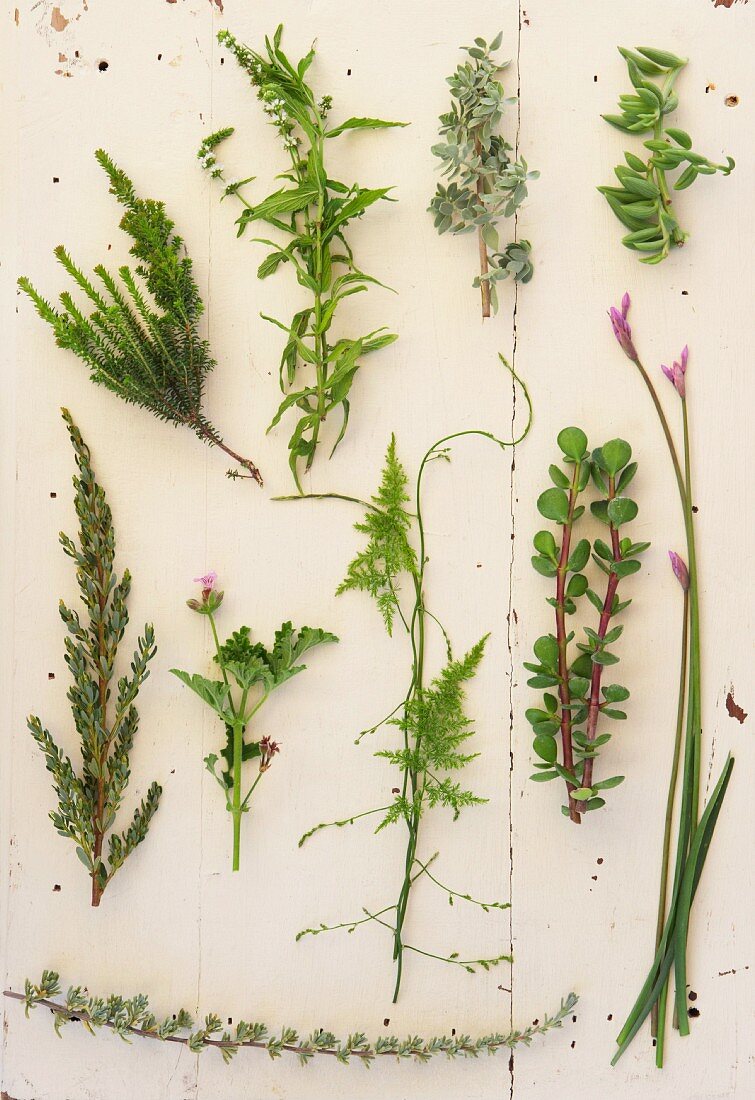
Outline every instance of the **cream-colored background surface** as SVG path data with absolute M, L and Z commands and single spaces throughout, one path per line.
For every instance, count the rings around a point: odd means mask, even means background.
M 148 992 L 158 1013 L 183 1007 L 311 1029 L 478 1034 L 539 1018 L 573 987 L 581 995 L 574 1022 L 530 1048 L 473 1063 L 306 1068 L 246 1051 L 227 1069 L 218 1056 L 66 1030 L 58 1041 L 44 1011 L 25 1021 L 19 1004 L 4 1001 L 2 1093 L 16 1100 L 234 1100 L 350 1098 L 713 1098 L 755 1096 L 755 977 L 752 716 L 741 725 L 726 713 L 726 693 L 753 711 L 748 571 L 751 566 L 751 99 L 752 10 L 700 0 L 493 3 L 475 12 L 462 2 L 282 0 L 276 3 L 140 0 L 21 0 L 2 14 L 3 523 L 2 930 L 7 988 L 49 967 L 97 992 Z M 400 829 L 373 837 L 368 824 L 321 835 L 300 851 L 295 840 L 312 823 L 380 803 L 394 776 L 352 737 L 392 705 L 407 672 L 407 649 L 388 640 L 368 598 L 331 596 L 359 540 L 349 504 L 275 504 L 269 497 L 289 490 L 284 427 L 264 438 L 274 408 L 280 336 L 258 313 L 290 316 L 298 300 L 288 272 L 257 282 L 261 246 L 236 240 L 232 213 L 193 160 L 200 138 L 223 124 L 238 127 L 224 158 L 235 173 L 261 176 L 259 195 L 283 160 L 241 73 L 214 41 L 221 25 L 253 44 L 284 21 L 284 49 L 297 58 L 317 36 L 316 87 L 335 96 L 334 119 L 357 113 L 411 121 L 407 130 L 342 137 L 332 151 L 342 175 L 366 185 L 395 184 L 398 204 L 375 207 L 349 234 L 362 267 L 399 290 L 397 297 L 375 289 L 342 311 L 351 332 L 388 324 L 401 340 L 368 360 L 355 388 L 350 430 L 333 463 L 318 463 L 310 487 L 369 494 L 392 430 L 411 473 L 428 444 L 447 432 L 476 425 L 509 434 L 513 397 L 496 352 L 511 356 L 533 392 L 536 424 L 514 460 L 482 441 L 466 441 L 427 476 L 428 598 L 461 650 L 490 629 L 490 650 L 468 696 L 482 756 L 468 772 L 488 803 L 452 824 L 441 814 L 427 818 L 422 844 L 446 882 L 481 896 L 512 898 L 511 914 L 452 908 L 430 883 L 415 889 L 410 938 L 430 950 L 493 953 L 513 947 L 516 966 L 474 976 L 409 956 L 400 1005 L 391 1006 L 390 938 L 377 927 L 293 943 L 294 932 L 315 921 L 338 921 L 395 898 L 403 850 Z M 639 463 L 637 536 L 652 539 L 620 646 L 631 715 L 609 746 L 605 768 L 628 779 L 579 830 L 560 818 L 561 790 L 530 784 L 530 734 L 522 713 L 533 697 L 520 670 L 535 637 L 549 627 L 548 585 L 528 567 L 535 507 L 561 426 L 582 424 L 594 446 L 617 433 L 631 440 Z M 73 571 L 57 545 L 58 529 L 74 532 L 71 449 L 57 408 L 73 410 L 115 514 L 119 564 L 134 573 L 129 644 L 147 617 L 155 622 L 159 651 L 140 699 L 141 728 L 132 759 L 131 801 L 156 777 L 165 793 L 149 837 L 91 911 L 83 868 L 46 819 L 54 801 L 43 761 L 24 726 L 33 709 L 73 752 L 57 598 L 75 599 Z M 704 728 L 714 777 L 731 748 L 737 766 L 694 911 L 689 973 L 700 1014 L 689 1040 L 670 1039 L 665 1071 L 656 1073 L 646 1031 L 612 1071 L 613 1039 L 650 958 L 674 707 L 680 598 L 665 552 L 684 543 L 672 475 L 646 392 L 614 343 L 604 311 L 629 288 L 635 337 L 651 368 L 688 344 L 705 632 Z M 106 256 L 112 268 L 127 256 L 117 207 L 91 154 L 103 144 L 145 194 L 164 198 L 194 257 L 218 368 L 208 385 L 208 411 L 229 442 L 261 464 L 267 487 L 225 481 L 226 458 L 91 385 L 81 364 L 58 349 L 13 282 L 24 271 L 51 298 L 65 283 L 51 250 L 63 241 L 87 271 Z M 474 241 L 437 237 L 425 208 L 436 183 L 430 148 L 459 44 L 503 28 L 508 90 L 521 86 L 520 150 L 543 173 L 519 219 L 519 233 L 535 243 L 536 278 L 520 291 L 504 283 L 500 314 L 482 327 L 473 289 Z M 221 627 L 247 622 L 265 639 L 285 617 L 330 628 L 343 640 L 312 655 L 309 669 L 269 704 L 264 727 L 284 744 L 244 830 L 242 873 L 230 876 L 230 823 L 201 758 L 217 744 L 218 727 L 167 669 L 209 667 L 208 637 L 184 605 L 194 575 L 214 567 L 226 591 Z M 678 121 L 712 157 L 731 152 L 739 162 L 731 178 L 702 179 L 679 200 L 692 240 L 659 268 L 644 268 L 619 245 L 621 230 L 595 189 L 620 159 L 624 138 L 599 121 L 628 83 L 616 43 L 661 45 L 693 58 L 681 79 Z M 678 412 L 669 386 L 661 390 L 673 422 Z

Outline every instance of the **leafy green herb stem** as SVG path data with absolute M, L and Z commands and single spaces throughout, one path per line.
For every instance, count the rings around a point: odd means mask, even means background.
M 590 699 L 585 731 L 588 742 L 594 742 L 601 708 L 600 691 L 603 670 L 605 666 L 599 663 L 594 663 L 591 672 Z M 602 643 L 605 639 L 614 611 L 614 603 L 620 579 L 619 574 L 612 570 L 609 574 L 606 589 L 606 594 L 598 625 L 597 635 Z M 623 560 L 618 529 L 612 521 L 609 527 L 614 564 Z M 595 758 L 588 755 L 585 760 L 582 781 L 583 788 L 591 788 Z M 609 502 L 616 497 L 616 481 L 614 476 L 609 476 L 607 498 Z
M 556 577 L 556 605 L 555 609 L 559 680 L 558 692 L 561 706 L 560 725 L 563 755 L 563 767 L 574 775 L 574 764 L 572 736 L 571 698 L 569 684 L 569 666 L 567 654 L 567 634 L 565 616 L 566 579 L 574 515 L 579 489 L 581 470 L 581 463 L 576 461 L 569 491 L 568 516 L 563 526 L 561 548 Z M 579 809 L 571 794 L 576 788 L 576 784 L 566 779 L 568 796 L 569 818 L 578 825 L 582 821 Z

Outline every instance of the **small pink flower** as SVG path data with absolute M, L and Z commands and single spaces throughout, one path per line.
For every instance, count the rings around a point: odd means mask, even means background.
M 682 558 L 674 551 L 669 551 L 669 556 L 674 574 L 685 592 L 689 589 L 690 583 L 689 573 L 686 565 Z
M 214 589 L 217 581 L 217 574 L 215 571 L 211 571 L 202 576 L 194 578 L 194 582 L 202 585 L 203 592 L 205 591 L 209 592 Z
M 681 353 L 679 362 L 674 361 L 671 367 L 662 364 L 661 369 L 663 373 L 672 383 L 676 389 L 680 397 L 684 398 L 686 395 L 686 389 L 685 376 L 689 354 L 689 350 L 686 344 Z
M 628 292 L 625 292 L 622 298 L 620 310 L 612 306 L 608 313 L 616 339 L 624 352 L 633 361 L 637 359 L 637 353 L 632 341 L 631 327 L 628 323 L 627 318 L 631 302 Z

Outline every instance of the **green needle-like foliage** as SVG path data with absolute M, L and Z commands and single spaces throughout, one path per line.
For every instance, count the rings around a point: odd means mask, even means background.
M 129 674 L 118 677 L 115 701 L 111 699 L 118 647 L 128 624 L 127 601 L 132 581 L 127 569 L 119 582 L 114 572 L 115 540 L 110 507 L 91 467 L 89 451 L 67 409 L 63 413 L 74 449 L 79 473 L 73 480 L 79 529 L 79 545 L 62 532 L 59 538 L 65 552 L 76 564 L 76 578 L 89 623 L 83 623 L 78 612 L 60 602 L 60 614 L 69 632 L 65 640 L 66 660 L 73 681 L 68 693 L 75 726 L 81 742 L 82 771 L 80 775 L 37 716 L 28 717 L 29 730 L 44 754 L 60 807 L 49 815 L 58 833 L 75 841 L 77 854 L 92 880 L 91 902 L 94 907 L 118 868 L 145 837 L 163 790 L 153 781 L 127 829 L 121 834 L 111 832 L 130 777 L 130 754 L 139 722 L 135 701 L 140 688 L 149 674 L 148 664 L 156 652 L 153 626 L 147 623 L 134 651 Z M 108 856 L 103 855 L 103 843 L 108 836 Z
M 526 198 L 528 182 L 539 178 L 539 172 L 530 170 L 523 156 L 512 160 L 513 147 L 498 133 L 506 106 L 516 104 L 518 97 L 506 96 L 497 75 L 510 63 L 496 61 L 493 55 L 503 42 L 500 32 L 489 45 L 483 38 L 476 38 L 473 47 L 463 47 L 469 58 L 447 79 L 452 95 L 451 111 L 440 115 L 442 141 L 432 147 L 432 153 L 441 160 L 446 185 L 439 183 L 429 208 L 439 233 L 461 234 L 476 231 L 481 271 L 472 284 L 481 289 L 482 317 L 490 317 L 491 307 L 497 311 L 497 283 L 511 275 L 516 282 L 526 283 L 532 278 L 531 245 L 525 239 L 500 247 L 497 225 L 500 219 L 512 217 Z
M 146 408 L 161 420 L 190 428 L 207 444 L 219 447 L 246 471 L 246 475 L 263 484 L 257 467 L 227 446 L 203 412 L 205 378 L 215 365 L 208 342 L 199 335 L 199 324 L 204 308 L 182 238 L 178 236 L 162 202 L 138 197 L 128 176 L 114 164 L 106 152 L 98 149 L 95 156 L 110 180 L 110 191 L 125 209 L 120 226 L 134 240 L 130 253 L 138 262 L 134 272 L 125 264 L 117 270 L 120 281 L 101 264 L 94 269 L 95 279 L 90 279 L 76 265 L 63 245 L 56 247 L 55 256 L 95 309 L 88 317 L 67 290 L 60 294 L 61 311 L 45 300 L 26 277 L 19 278 L 19 285 L 32 299 L 40 316 L 52 327 L 57 345 L 72 351 L 89 366 L 91 381 L 106 387 L 127 402 Z
M 283 242 L 256 238 L 273 250 L 258 268 L 258 278 L 267 278 L 284 265 L 290 265 L 310 302 L 287 322 L 270 317 L 264 318 L 287 334 L 280 364 L 280 387 L 285 396 L 269 428 L 275 427 L 288 410 L 297 409 L 300 415 L 289 442 L 289 465 L 300 493 L 301 464 L 307 472 L 311 468 L 327 416 L 340 412 L 341 428 L 330 453 L 332 457 L 345 432 L 349 418 L 351 388 L 365 356 L 392 343 L 397 337 L 382 328 L 359 337 L 333 337 L 331 330 L 339 307 L 345 299 L 382 283 L 358 269 L 345 235 L 348 225 L 379 200 L 386 199 L 390 188 L 367 188 L 334 180 L 327 164 L 330 143 L 342 134 L 357 130 L 373 130 L 405 125 L 373 118 L 352 117 L 335 126 L 327 120 L 333 103 L 330 96 L 317 97 L 305 77 L 315 56 L 313 47 L 299 63 L 292 63 L 280 48 L 283 27 L 279 25 L 272 40 L 265 38 L 266 53 L 260 54 L 239 43 L 229 31 L 221 31 L 217 39 L 230 50 L 255 87 L 264 111 L 280 136 L 290 167 L 276 178 L 286 183 L 260 202 L 250 203 L 241 191 L 254 177 L 239 181 L 229 179 L 215 155 L 218 145 L 234 131 L 228 127 L 204 139 L 197 156 L 211 176 L 224 182 L 224 197 L 232 195 L 244 206 L 237 223 L 239 237 L 255 222 L 270 224 L 283 238 Z
M 631 152 L 625 152 L 626 164 L 615 168 L 619 186 L 602 186 L 598 188 L 621 223 L 630 231 L 621 241 L 626 247 L 640 254 L 641 263 L 656 264 L 667 258 L 672 246 L 682 246 L 689 235 L 680 227 L 672 202 L 668 174 L 685 166 L 672 185 L 675 192 L 690 186 L 699 175 L 730 174 L 736 163 L 728 156 L 726 164 L 717 164 L 693 150 L 691 137 L 683 130 L 666 125 L 667 118 L 678 107 L 678 97 L 673 85 L 688 61 L 666 51 L 643 47 L 633 50 L 619 46 L 619 51 L 625 60 L 634 92 L 619 97 L 620 114 L 601 116 L 610 124 L 625 133 L 637 135 L 651 135 L 643 144 L 650 154 L 647 160 Z
M 52 1012 L 56 1033 L 68 1022 L 80 1022 L 94 1035 L 99 1028 L 110 1029 L 126 1042 L 139 1037 L 184 1044 L 195 1055 L 210 1049 L 217 1049 L 227 1065 L 240 1050 L 256 1049 L 275 1059 L 285 1054 L 295 1055 L 302 1067 L 322 1056 L 330 1057 L 340 1064 L 359 1063 L 368 1068 L 376 1061 L 389 1057 L 399 1062 L 410 1061 L 423 1064 L 438 1056 L 474 1060 L 479 1056 L 530 1044 L 535 1037 L 559 1028 L 575 1008 L 578 998 L 573 992 L 562 1000 L 558 1010 L 520 1030 L 492 1033 L 473 1039 L 467 1034 L 444 1035 L 426 1039 L 413 1035 L 401 1040 L 394 1036 L 382 1035 L 372 1042 L 361 1032 L 355 1030 L 347 1038 L 339 1039 L 331 1032 L 319 1029 L 305 1037 L 289 1026 L 275 1034 L 263 1023 L 240 1020 L 232 1030 L 226 1030 L 217 1014 L 208 1014 L 200 1024 L 184 1009 L 160 1019 L 151 1012 L 147 995 L 139 994 L 127 999 L 115 994 L 106 998 L 93 996 L 80 987 L 70 987 L 63 998 L 57 972 L 45 970 L 38 985 L 26 980 L 24 994 L 6 991 L 6 996 L 23 1001 L 27 1017 L 35 1007 L 43 1007 Z
M 594 763 L 599 751 L 611 740 L 611 734 L 597 731 L 600 719 L 625 720 L 626 712 L 616 706 L 630 697 L 629 689 L 617 683 L 606 685 L 602 682 L 603 671 L 620 660 L 611 648 L 624 630 L 612 621 L 632 602 L 618 600 L 619 581 L 641 570 L 640 556 L 651 544 L 620 536 L 620 528 L 635 518 L 639 509 L 625 491 L 638 470 L 628 442 L 615 438 L 589 454 L 586 433 L 571 426 L 559 432 L 558 442 L 566 469 L 554 464 L 548 469 L 553 486 L 539 496 L 537 506 L 541 515 L 560 526 L 560 541 L 547 529 L 534 536 L 533 567 L 540 575 L 555 580 L 556 593 L 546 601 L 555 609 L 556 632 L 538 638 L 534 646 L 535 661 L 524 666 L 532 674 L 528 686 L 545 690 L 542 707 L 529 708 L 525 714 L 534 731 L 535 772 L 531 778 L 538 783 L 562 778 L 567 785 L 568 803 L 561 810 L 578 824 L 582 813 L 604 807 L 603 793 L 624 781 L 623 775 L 594 781 Z M 593 516 L 606 525 L 608 542 L 600 538 L 574 540 L 574 529 L 586 509 L 577 501 L 592 479 L 600 497 L 590 505 Z M 576 643 L 577 656 L 568 649 L 575 636 L 568 628 L 566 619 L 576 613 L 579 599 L 585 594 L 599 616 L 595 629 L 585 626 L 585 641 Z M 597 594 L 583 571 L 591 559 L 605 578 L 605 594 Z M 561 740 L 561 762 L 558 758 L 558 736 Z

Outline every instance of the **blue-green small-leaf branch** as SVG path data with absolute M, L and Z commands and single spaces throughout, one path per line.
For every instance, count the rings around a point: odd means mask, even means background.
M 126 402 L 146 408 L 162 421 L 191 429 L 204 442 L 225 452 L 254 480 L 263 485 L 260 471 L 251 459 L 244 458 L 227 445 L 207 417 L 203 407 L 206 376 L 216 367 L 208 343 L 198 332 L 204 307 L 182 238 L 176 234 L 163 202 L 138 198 L 129 178 L 101 148 L 94 155 L 110 180 L 110 192 L 126 210 L 119 226 L 134 240 L 130 253 L 138 262 L 134 273 L 125 265 L 117 269 L 120 281 L 101 264 L 94 268 L 95 281 L 78 268 L 62 244 L 55 249 L 57 259 L 94 309 L 88 317 L 67 290 L 59 295 L 63 310 L 57 310 L 36 290 L 28 278 L 22 276 L 17 283 L 32 300 L 41 318 L 51 326 L 58 346 L 72 351 L 89 367 L 91 380 L 116 394 Z
M 532 422 L 532 407 L 526 387 L 512 370 L 513 378 L 523 391 L 529 411 L 526 426 L 514 440 L 504 441 L 487 431 L 471 429 L 446 436 L 431 447 L 421 461 L 411 501 L 406 472 L 398 457 L 395 438 L 391 437 L 378 491 L 365 506 L 365 515 L 355 528 L 366 537 L 366 544 L 349 565 L 338 594 L 353 591 L 367 593 L 375 602 L 390 636 L 398 623 L 410 646 L 411 670 L 404 696 L 383 719 L 366 732 L 372 733 L 385 726 L 399 730 L 398 744 L 374 753 L 394 766 L 399 774 L 390 803 L 313 827 L 301 838 L 300 845 L 324 828 L 348 826 L 364 818 L 378 817 L 376 832 L 395 824 L 404 824 L 408 837 L 400 888 L 397 901 L 378 910 L 365 908 L 359 918 L 334 925 L 323 924 L 302 930 L 296 939 L 342 928 L 352 933 L 358 926 L 375 922 L 391 934 L 396 972 L 393 999 L 398 999 L 406 950 L 462 968 L 472 974 L 512 959 L 507 953 L 481 959 L 462 958 L 458 952 L 443 954 L 427 951 L 405 941 L 404 931 L 413 885 L 424 875 L 445 894 L 452 905 L 457 898 L 486 910 L 508 908 L 505 902 L 482 902 L 445 885 L 428 870 L 439 854 L 429 859 L 419 857 L 420 824 L 428 812 L 437 808 L 447 808 L 455 821 L 463 810 L 486 802 L 457 779 L 463 768 L 479 755 L 469 746 L 475 730 L 464 709 L 466 686 L 474 676 L 483 656 L 487 634 L 474 644 L 463 657 L 455 659 L 447 632 L 425 601 L 425 572 L 428 561 L 422 505 L 423 478 L 428 465 L 438 460 L 450 461 L 451 443 L 467 436 L 482 436 L 504 450 L 523 441 Z M 426 662 L 426 631 L 439 628 L 446 648 L 446 664 L 429 684 Z M 342 494 L 331 494 L 336 499 L 356 500 Z M 309 498 L 300 496 L 283 499 L 300 500 Z
M 314 47 L 297 63 L 290 61 L 280 48 L 283 28 L 279 25 L 272 39 L 266 38 L 264 55 L 244 46 L 226 29 L 217 36 L 249 77 L 264 110 L 278 134 L 291 166 L 277 177 L 284 184 L 262 201 L 250 202 L 242 192 L 255 178 L 231 179 L 217 158 L 218 146 L 235 131 L 228 127 L 205 137 L 197 154 L 204 169 L 224 186 L 223 197 L 234 196 L 243 206 L 237 222 L 239 236 L 259 222 L 273 227 L 283 240 L 255 239 L 273 249 L 258 268 L 258 278 L 265 279 L 287 264 L 308 296 L 308 304 L 288 321 L 263 317 L 286 334 L 280 365 L 280 389 L 285 395 L 268 430 L 274 428 L 289 411 L 299 414 L 289 442 L 289 465 L 298 490 L 302 492 L 300 477 L 312 467 L 327 417 L 340 415 L 340 428 L 332 444 L 331 457 L 344 435 L 348 424 L 353 383 L 366 355 L 392 343 L 398 337 L 382 328 L 357 337 L 333 336 L 332 330 L 338 308 L 347 298 L 383 284 L 357 267 L 345 233 L 350 224 L 378 201 L 388 199 L 390 188 L 366 188 L 334 179 L 327 162 L 330 142 L 341 135 L 406 125 L 374 118 L 352 117 L 335 126 L 328 122 L 333 100 L 327 95 L 318 98 L 305 77 L 315 56 Z
M 603 670 L 620 662 L 612 647 L 624 630 L 613 621 L 632 601 L 618 599 L 619 581 L 641 570 L 639 558 L 651 544 L 620 535 L 625 525 L 636 518 L 639 508 L 626 492 L 638 469 L 628 442 L 615 438 L 589 453 L 586 434 L 577 427 L 565 427 L 557 436 L 563 464 L 548 467 L 552 486 L 538 496 L 538 512 L 561 529 L 558 542 L 550 530 L 539 531 L 534 538 L 533 569 L 542 576 L 555 581 L 555 594 L 546 601 L 555 609 L 555 633 L 538 638 L 534 646 L 534 662 L 524 662 L 531 675 L 528 686 L 545 690 L 542 706 L 527 709 L 526 716 L 534 731 L 533 749 L 537 760 L 531 780 L 544 783 L 561 778 L 566 782 L 568 804 L 561 809 L 574 823 L 580 823 L 582 814 L 605 806 L 604 793 L 623 782 L 623 775 L 594 780 L 595 759 L 612 738 L 609 732 L 598 733 L 599 720 L 626 720 L 626 712 L 617 705 L 629 698 L 630 691 L 620 683 L 602 684 Z M 590 504 L 592 515 L 607 527 L 607 538 L 574 540 L 574 530 L 586 508 L 577 502 L 592 481 L 599 497 Z M 576 643 L 577 655 L 570 648 L 576 633 L 567 627 L 567 618 L 575 614 L 580 600 L 585 594 L 599 616 L 596 628 L 584 627 L 584 640 Z M 605 594 L 596 593 L 584 571 L 591 558 L 598 573 L 605 576 Z M 561 739 L 561 762 L 557 748 Z
M 250 728 L 253 718 L 275 690 L 307 668 L 300 660 L 306 652 L 325 642 L 338 642 L 336 636 L 321 629 L 304 626 L 295 631 L 290 621 L 282 624 L 275 634 L 273 646 L 269 649 L 260 642 L 252 642 L 250 628 L 244 625 L 221 645 L 214 616 L 223 601 L 223 593 L 215 588 L 215 573 L 199 579 L 204 583 L 201 600 L 187 600 L 190 609 L 208 618 L 215 647 L 214 661 L 222 679 L 216 680 L 174 668 L 170 671 L 210 708 L 225 726 L 226 740 L 219 754 L 211 753 L 204 760 L 206 767 L 223 791 L 233 826 L 232 870 L 237 871 L 240 865 L 241 822 L 244 814 L 250 812 L 252 797 L 261 778 L 269 769 L 281 746 L 267 735 L 250 738 Z M 253 760 L 258 761 L 257 773 L 246 793 L 242 794 L 243 764 Z
M 289 1026 L 273 1034 L 264 1023 L 240 1020 L 232 1030 L 223 1027 L 221 1015 L 208 1014 L 200 1024 L 184 1009 L 160 1019 L 151 1012 L 147 995 L 139 994 L 127 999 L 117 995 L 102 997 L 90 996 L 82 987 L 70 987 L 62 998 L 58 973 L 45 970 L 38 985 L 26 980 L 24 994 L 6 989 L 4 996 L 24 1003 L 27 1019 L 31 1010 L 41 1006 L 51 1012 L 57 1035 L 68 1022 L 80 1023 L 93 1035 L 101 1028 L 110 1029 L 128 1044 L 134 1037 L 187 1046 L 194 1055 L 209 1049 L 218 1049 L 226 1065 L 241 1050 L 265 1051 L 273 1061 L 285 1054 L 295 1055 L 300 1065 L 305 1066 L 319 1056 L 326 1056 L 341 1064 L 360 1063 L 368 1068 L 376 1061 L 389 1057 L 401 1062 L 427 1063 L 435 1057 L 475 1059 L 481 1055 L 532 1044 L 534 1038 L 560 1028 L 577 1004 L 578 998 L 573 992 L 564 998 L 554 1015 L 545 1014 L 539 1022 L 507 1033 L 494 1032 L 474 1039 L 468 1034 L 444 1035 L 427 1039 L 412 1035 L 402 1040 L 394 1036 L 381 1036 L 373 1041 L 357 1030 L 341 1040 L 329 1031 L 318 1030 L 305 1037 Z
M 667 125 L 668 118 L 678 107 L 678 96 L 674 88 L 677 78 L 688 61 L 666 51 L 645 47 L 630 48 L 618 47 L 625 60 L 633 92 L 619 97 L 619 114 L 607 114 L 602 116 L 608 123 L 625 133 L 639 136 L 650 135 L 643 143 L 646 153 L 640 156 L 632 152 L 625 152 L 625 164 L 615 168 L 618 185 L 598 187 L 619 221 L 630 231 L 621 239 L 624 246 L 639 254 L 640 262 L 657 265 L 667 257 L 672 247 L 681 247 L 689 235 L 679 224 L 670 191 L 680 192 L 690 186 L 699 175 L 729 174 L 735 166 L 734 160 L 727 156 L 725 164 L 715 163 L 692 149 L 692 139 L 686 131 Z M 682 168 L 672 185 L 669 176 Z
M 523 156 L 512 159 L 513 148 L 499 132 L 506 106 L 517 104 L 517 96 L 507 97 L 497 75 L 510 64 L 495 60 L 493 54 L 502 44 L 500 32 L 489 45 L 483 38 L 476 38 L 473 47 L 463 47 L 469 58 L 448 78 L 452 99 L 451 111 L 440 115 L 440 142 L 432 147 L 432 154 L 441 160 L 444 183 L 439 183 L 429 207 L 438 233 L 477 233 L 480 272 L 472 285 L 480 288 L 483 318 L 497 310 L 497 283 L 510 276 L 517 282 L 526 283 L 532 278 L 531 244 L 525 240 L 515 241 L 501 247 L 497 225 L 500 219 L 513 217 L 527 196 L 527 183 L 539 177 L 539 172 L 530 170 Z
M 131 660 L 130 673 L 117 678 L 117 692 L 113 701 L 111 685 L 116 675 L 117 652 L 129 621 L 127 605 L 132 576 L 126 569 L 119 582 L 114 570 L 115 538 L 110 507 L 92 469 L 90 452 L 67 409 L 61 410 L 74 449 L 78 473 L 73 479 L 79 531 L 78 544 L 61 531 L 60 542 L 66 555 L 75 562 L 78 589 L 89 622 L 82 622 L 79 612 L 60 601 L 60 615 L 66 627 L 65 660 L 73 681 L 67 693 L 81 749 L 82 767 L 80 774 L 36 715 L 29 716 L 27 726 L 44 755 L 58 801 L 58 809 L 49 815 L 57 833 L 74 841 L 77 855 L 91 877 L 91 905 L 98 906 L 105 888 L 125 860 L 145 838 L 163 789 L 153 781 L 123 833 L 112 831 L 130 776 L 130 754 L 140 721 L 134 700 L 149 674 L 148 666 L 156 651 L 153 626 L 147 623 Z M 109 845 L 107 855 L 102 852 L 106 837 Z

